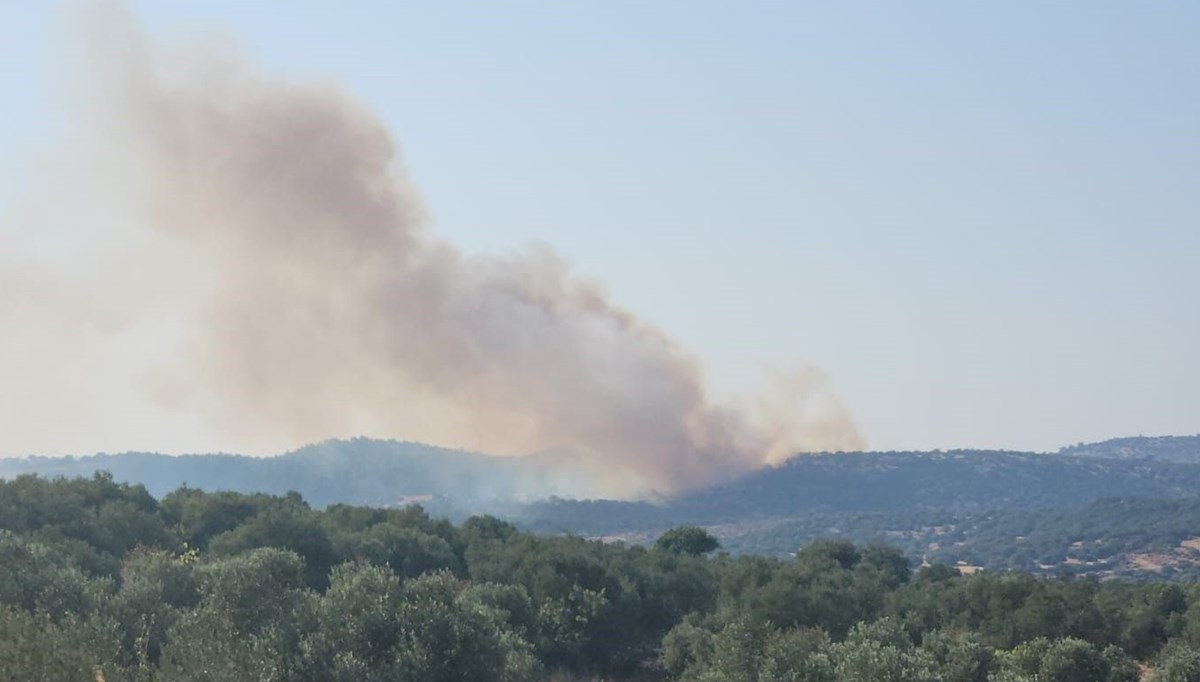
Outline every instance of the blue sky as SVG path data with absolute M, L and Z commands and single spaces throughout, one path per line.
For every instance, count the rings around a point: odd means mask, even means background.
M 1200 6 L 1193 3 L 764 3 L 260 3 L 214 2 L 129 4 L 152 36 L 165 41 L 209 32 L 228 37 L 258 66 L 296 80 L 333 80 L 380 115 L 400 142 L 407 169 L 426 199 L 434 231 L 471 253 L 507 253 L 533 241 L 549 244 L 586 276 L 603 282 L 616 301 L 659 325 L 704 362 L 717 394 L 752 395 L 770 368 L 808 362 L 826 371 L 873 448 L 999 447 L 1041 449 L 1110 436 L 1200 432 L 1200 41 Z M 0 81 L 6 100 L 0 150 L 0 208 L 13 201 L 28 160 L 56 137 L 65 22 L 74 7 L 14 2 L 0 24 Z

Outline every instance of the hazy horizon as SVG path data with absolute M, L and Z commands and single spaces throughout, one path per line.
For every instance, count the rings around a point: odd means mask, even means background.
M 1199 9 L 1182 3 L 1140 8 L 1105 2 L 1044 7 L 808 8 L 757 2 L 737 8 L 655 6 L 456 8 L 295 6 L 287 14 L 228 1 L 192 5 L 129 3 L 130 27 L 108 31 L 108 57 L 77 37 L 107 11 L 70 4 L 6 8 L 0 80 L 10 106 L 0 138 L 0 302 L 0 374 L 7 379 L 0 405 L 0 457 L 142 451 L 277 454 L 316 439 L 366 435 L 471 449 L 512 428 L 500 455 L 586 441 L 614 451 L 659 451 L 665 477 L 691 466 L 741 469 L 806 445 L 841 443 L 877 450 L 974 448 L 1049 451 L 1078 442 L 1200 431 L 1200 209 L 1200 107 L 1193 70 Z M 444 364 L 396 361 L 407 386 L 439 386 L 437 405 L 409 405 L 395 388 L 360 391 L 393 356 L 331 335 L 289 368 L 360 354 L 341 374 L 289 373 L 286 385 L 196 390 L 197 380 L 246 373 L 250 359 L 281 363 L 282 338 L 239 356 L 212 354 L 297 295 L 293 289 L 268 292 L 261 308 L 225 308 L 216 345 L 185 330 L 211 311 L 212 281 L 238 281 L 259 291 L 293 265 L 338 248 L 362 258 L 355 240 L 310 245 L 240 267 L 226 256 L 242 238 L 168 243 L 183 259 L 162 258 L 162 234 L 134 244 L 121 236 L 147 214 L 117 188 L 134 162 L 114 154 L 121 93 L 80 95 L 82 73 L 115 55 L 181 87 L 170 98 L 226 70 L 279 91 L 287 108 L 316 92 L 352 131 L 395 143 L 402 225 L 456 265 L 438 275 L 449 305 L 491 310 L 494 291 L 554 291 L 564 316 L 536 336 L 547 378 L 539 378 L 516 349 L 482 363 L 474 345 Z M 376 317 L 375 291 L 394 301 L 414 284 L 385 267 L 346 294 L 322 286 L 319 299 L 351 326 Z M 129 148 L 177 141 L 144 130 L 191 100 L 155 100 Z M 325 403 L 291 401 L 306 385 L 351 401 L 344 419 L 327 415 Z M 453 313 L 435 318 L 447 344 L 486 327 Z M 454 415 L 478 395 L 499 406 L 483 427 Z M 222 189 L 184 197 L 170 211 L 180 224 L 208 225 L 178 207 L 232 195 Z M 603 424 L 563 403 L 571 385 L 585 388 L 570 400 L 606 405 Z M 503 370 L 462 397 L 460 371 Z M 549 357 L 544 349 L 615 349 L 601 358 Z M 278 431 L 240 422 L 248 406 L 259 406 Z M 373 335 L 410 333 L 402 321 L 364 327 Z M 215 275 L 177 280 L 181 263 L 196 263 Z M 646 423 L 614 437 L 609 426 L 638 417 Z M 182 170 L 156 161 L 129 176 Z M 98 283 L 113 294 L 101 307 L 88 298 Z M 241 82 L 219 92 L 257 102 Z M 368 164 L 392 163 L 368 142 Z M 343 270 L 333 264 L 314 281 L 331 282 Z M 627 376 L 629 389 L 595 378 Z M 303 319 L 280 325 L 290 333 L 307 328 Z M 485 347 L 505 347 L 506 331 Z M 137 194 L 165 191 L 138 183 Z

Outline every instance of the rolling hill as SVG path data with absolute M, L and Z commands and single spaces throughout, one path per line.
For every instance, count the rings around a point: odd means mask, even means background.
M 104 469 L 117 480 L 143 484 L 158 497 L 183 485 L 208 490 L 280 493 L 295 490 L 316 507 L 337 503 L 385 506 L 419 503 L 435 514 L 461 518 L 476 512 L 506 516 L 533 530 L 643 542 L 674 525 L 703 525 L 720 537 L 728 551 L 784 555 L 817 537 L 840 536 L 860 542 L 881 541 L 900 546 L 912 555 L 955 564 L 1047 572 L 1069 571 L 1105 575 L 1190 575 L 1200 563 L 1200 515 L 1200 436 L 1124 438 L 1066 447 L 1054 453 L 967 450 L 920 452 L 871 452 L 803 455 L 723 484 L 652 502 L 596 499 L 588 484 L 598 476 L 584 460 L 562 453 L 502 458 L 414 443 L 365 439 L 331 440 L 267 459 L 224 454 L 176 456 L 142 453 L 60 458 L 0 459 L 0 475 L 85 476 Z
M 315 506 L 343 503 L 377 506 L 393 506 L 417 502 L 447 511 L 456 510 L 451 501 L 467 512 L 488 511 L 548 495 L 579 496 L 590 494 L 586 484 L 592 478 L 587 463 L 562 453 L 549 453 L 520 457 L 498 457 L 410 442 L 357 438 L 346 440 L 329 440 L 274 457 L 253 457 L 229 454 L 171 455 L 152 453 L 99 454 L 80 457 L 36 457 L 0 459 L 0 477 L 9 478 L 29 473 L 47 477 L 89 476 L 98 471 L 109 471 L 117 481 L 143 484 L 157 498 L 184 485 L 197 489 L 280 494 L 295 490 Z

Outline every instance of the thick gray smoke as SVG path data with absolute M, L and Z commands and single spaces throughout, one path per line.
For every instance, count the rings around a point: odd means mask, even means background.
M 81 117 L 91 191 L 116 207 L 95 252 L 100 271 L 82 283 L 88 301 L 114 301 L 111 326 L 169 330 L 172 342 L 145 357 L 146 388 L 160 405 L 192 415 L 236 440 L 279 450 L 299 443 L 359 433 L 417 439 L 504 455 L 565 448 L 598 464 L 612 492 L 667 491 L 704 484 L 804 449 L 857 449 L 861 439 L 819 375 L 805 375 L 788 387 L 790 408 L 764 411 L 765 419 L 709 400 L 699 363 L 659 330 L 613 303 L 599 287 L 572 274 L 567 263 L 547 249 L 532 249 L 503 259 L 467 256 L 429 231 L 419 199 L 399 168 L 395 141 L 374 116 L 333 86 L 297 84 L 257 75 L 236 59 L 165 55 L 111 16 L 87 47 L 89 93 Z

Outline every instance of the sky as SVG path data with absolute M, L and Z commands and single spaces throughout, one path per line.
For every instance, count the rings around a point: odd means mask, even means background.
M 299 82 L 334 82 L 379 116 L 399 142 L 405 168 L 422 195 L 433 231 L 468 254 L 508 254 L 534 243 L 548 245 L 623 306 L 662 329 L 704 364 L 706 381 L 716 395 L 753 396 L 778 368 L 813 365 L 823 371 L 872 449 L 993 448 L 1045 450 L 1114 436 L 1200 433 L 1200 51 L 1200 6 L 1189 2 L 921 3 L 693 2 L 297 3 L 132 2 L 126 6 L 154 39 L 168 42 L 201 37 L 235 47 L 259 69 Z M 0 20 L 0 249 L 18 217 L 28 171 L 65 133 L 63 82 L 75 4 L 9 3 Z M 94 449 L 210 449 L 202 427 L 188 433 L 195 447 L 163 434 L 150 421 L 118 438 L 98 439 Z M 17 423 L 0 436 L 0 455 L 55 454 L 88 441 L 25 437 Z

